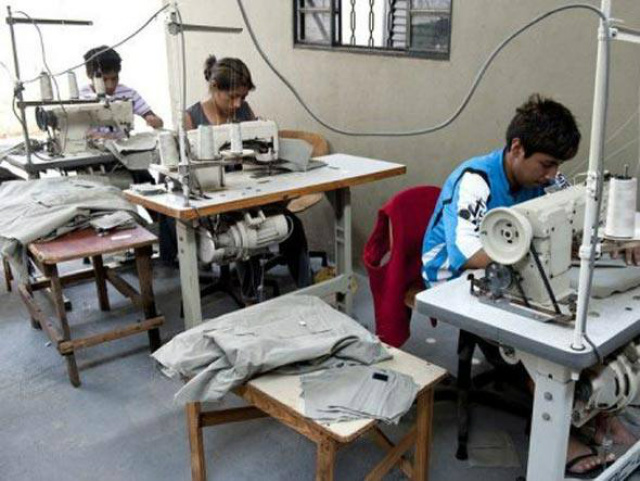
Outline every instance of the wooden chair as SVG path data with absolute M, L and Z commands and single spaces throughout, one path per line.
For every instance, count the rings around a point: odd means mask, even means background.
M 80 385 L 79 373 L 75 358 L 75 351 L 92 346 L 147 331 L 152 352 L 160 346 L 160 337 L 159 328 L 163 323 L 164 317 L 157 315 L 152 284 L 152 269 L 151 262 L 152 246 L 158 239 L 141 226 L 132 229 L 117 231 L 104 236 L 98 236 L 91 228 L 73 232 L 48 242 L 34 242 L 28 245 L 28 257 L 45 277 L 37 280 L 30 279 L 19 286 L 19 292 L 30 313 L 32 327 L 43 329 L 66 361 L 70 382 L 75 388 Z M 63 287 L 75 282 L 91 278 L 95 279 L 100 309 L 106 311 L 110 309 L 107 287 L 107 281 L 134 304 L 144 312 L 144 320 L 124 327 L 83 338 L 72 339 L 63 298 Z M 111 268 L 104 265 L 102 255 L 129 250 L 134 249 L 140 288 L 138 292 Z M 33 295 L 35 290 L 50 289 L 52 299 L 59 322 L 59 327 L 41 310 Z M 59 274 L 58 267 L 59 263 L 91 257 L 93 268 L 64 275 Z
M 329 154 L 329 145 L 325 138 L 319 134 L 309 132 L 293 130 L 282 130 L 278 132 L 281 138 L 300 139 L 305 141 L 313 146 L 312 156 L 316 157 Z M 302 196 L 291 200 L 287 205 L 287 209 L 293 213 L 300 213 L 316 204 L 322 200 L 323 193 L 315 193 Z
M 408 478 L 415 481 L 427 481 L 429 464 L 433 410 L 433 390 L 436 384 L 447 375 L 446 370 L 397 349 L 390 348 L 393 359 L 377 364 L 383 368 L 392 369 L 411 376 L 419 387 L 416 421 L 407 434 L 395 445 L 384 433 L 376 420 L 368 419 L 354 421 L 322 424 L 304 416 L 304 405 L 300 393 L 300 381 L 297 375 L 267 374 L 254 379 L 233 391 L 251 406 L 204 412 L 200 402 L 188 403 L 186 407 L 187 423 L 190 441 L 192 481 L 206 481 L 206 462 L 204 452 L 203 428 L 233 422 L 245 421 L 269 416 L 306 437 L 317 444 L 316 481 L 333 481 L 335 460 L 338 450 L 367 434 L 373 442 L 388 453 L 366 477 L 366 481 L 380 481 L 393 467 L 399 467 Z M 414 447 L 415 451 L 412 463 L 405 454 Z

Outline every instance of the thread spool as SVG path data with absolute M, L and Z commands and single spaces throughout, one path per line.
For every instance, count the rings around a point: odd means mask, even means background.
M 98 97 L 104 97 L 106 94 L 106 87 L 104 81 L 104 80 L 101 75 L 96 75 L 92 78 L 92 82 L 94 90 L 94 91 Z
M 174 167 L 179 165 L 179 158 L 176 140 L 172 132 L 161 132 L 158 136 L 158 146 L 160 157 L 160 164 L 167 167 Z
M 51 79 L 47 73 L 43 71 L 39 77 L 41 100 L 45 101 L 49 101 L 53 100 L 53 91 L 52 86 Z
M 67 80 L 69 96 L 70 99 L 79 99 L 79 91 L 76 76 L 74 72 L 67 72 Z
M 214 159 L 215 155 L 214 147 L 213 130 L 210 126 L 200 125 L 197 130 L 197 144 L 198 148 L 197 150 L 199 159 L 205 160 L 209 160 Z
M 615 177 L 610 180 L 605 230 L 605 236 L 615 238 L 624 239 L 633 238 L 635 233 L 635 218 L 637 195 L 637 178 Z
M 242 155 L 242 140 L 240 123 L 233 123 L 229 124 L 229 130 L 230 141 L 230 150 L 233 154 Z

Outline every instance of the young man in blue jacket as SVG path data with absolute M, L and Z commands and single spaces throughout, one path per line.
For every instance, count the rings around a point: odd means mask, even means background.
M 499 207 L 508 207 L 543 195 L 548 187 L 563 187 L 568 183 L 557 171 L 561 164 L 573 158 L 577 153 L 581 136 L 573 114 L 562 104 L 535 94 L 518 108 L 506 132 L 506 146 L 466 161 L 456 168 L 446 180 L 424 238 L 422 254 L 423 278 L 427 287 L 458 277 L 467 269 L 485 268 L 491 260 L 482 248 L 479 233 L 480 222 L 489 210 Z M 573 437 L 569 440 L 567 471 L 571 474 L 586 474 L 599 468 L 605 461 L 590 448 Z M 608 429 L 615 442 L 629 445 L 636 441 L 616 418 L 610 418 L 607 428 L 600 421 L 595 441 Z M 496 346 L 484 342 L 481 346 L 488 358 L 500 359 Z M 636 264 L 640 261 L 640 249 L 626 251 L 627 261 Z

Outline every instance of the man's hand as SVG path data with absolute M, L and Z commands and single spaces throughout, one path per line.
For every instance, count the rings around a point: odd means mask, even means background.
M 144 119 L 149 126 L 153 128 L 159 128 L 163 127 L 163 120 L 159 117 L 153 113 L 148 113 L 148 114 L 144 116 Z
M 628 247 L 622 250 L 624 253 L 625 259 L 625 264 L 630 265 L 638 266 L 640 263 L 640 244 L 632 247 Z M 611 258 L 616 259 L 620 254 L 621 249 L 618 249 L 611 252 Z

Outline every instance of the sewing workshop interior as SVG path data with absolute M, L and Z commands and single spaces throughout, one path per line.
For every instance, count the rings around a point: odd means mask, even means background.
M 487 481 L 640 480 L 640 4 L 635 0 L 330 0 L 3 0 L 0 5 L 0 304 L 0 481 Z

